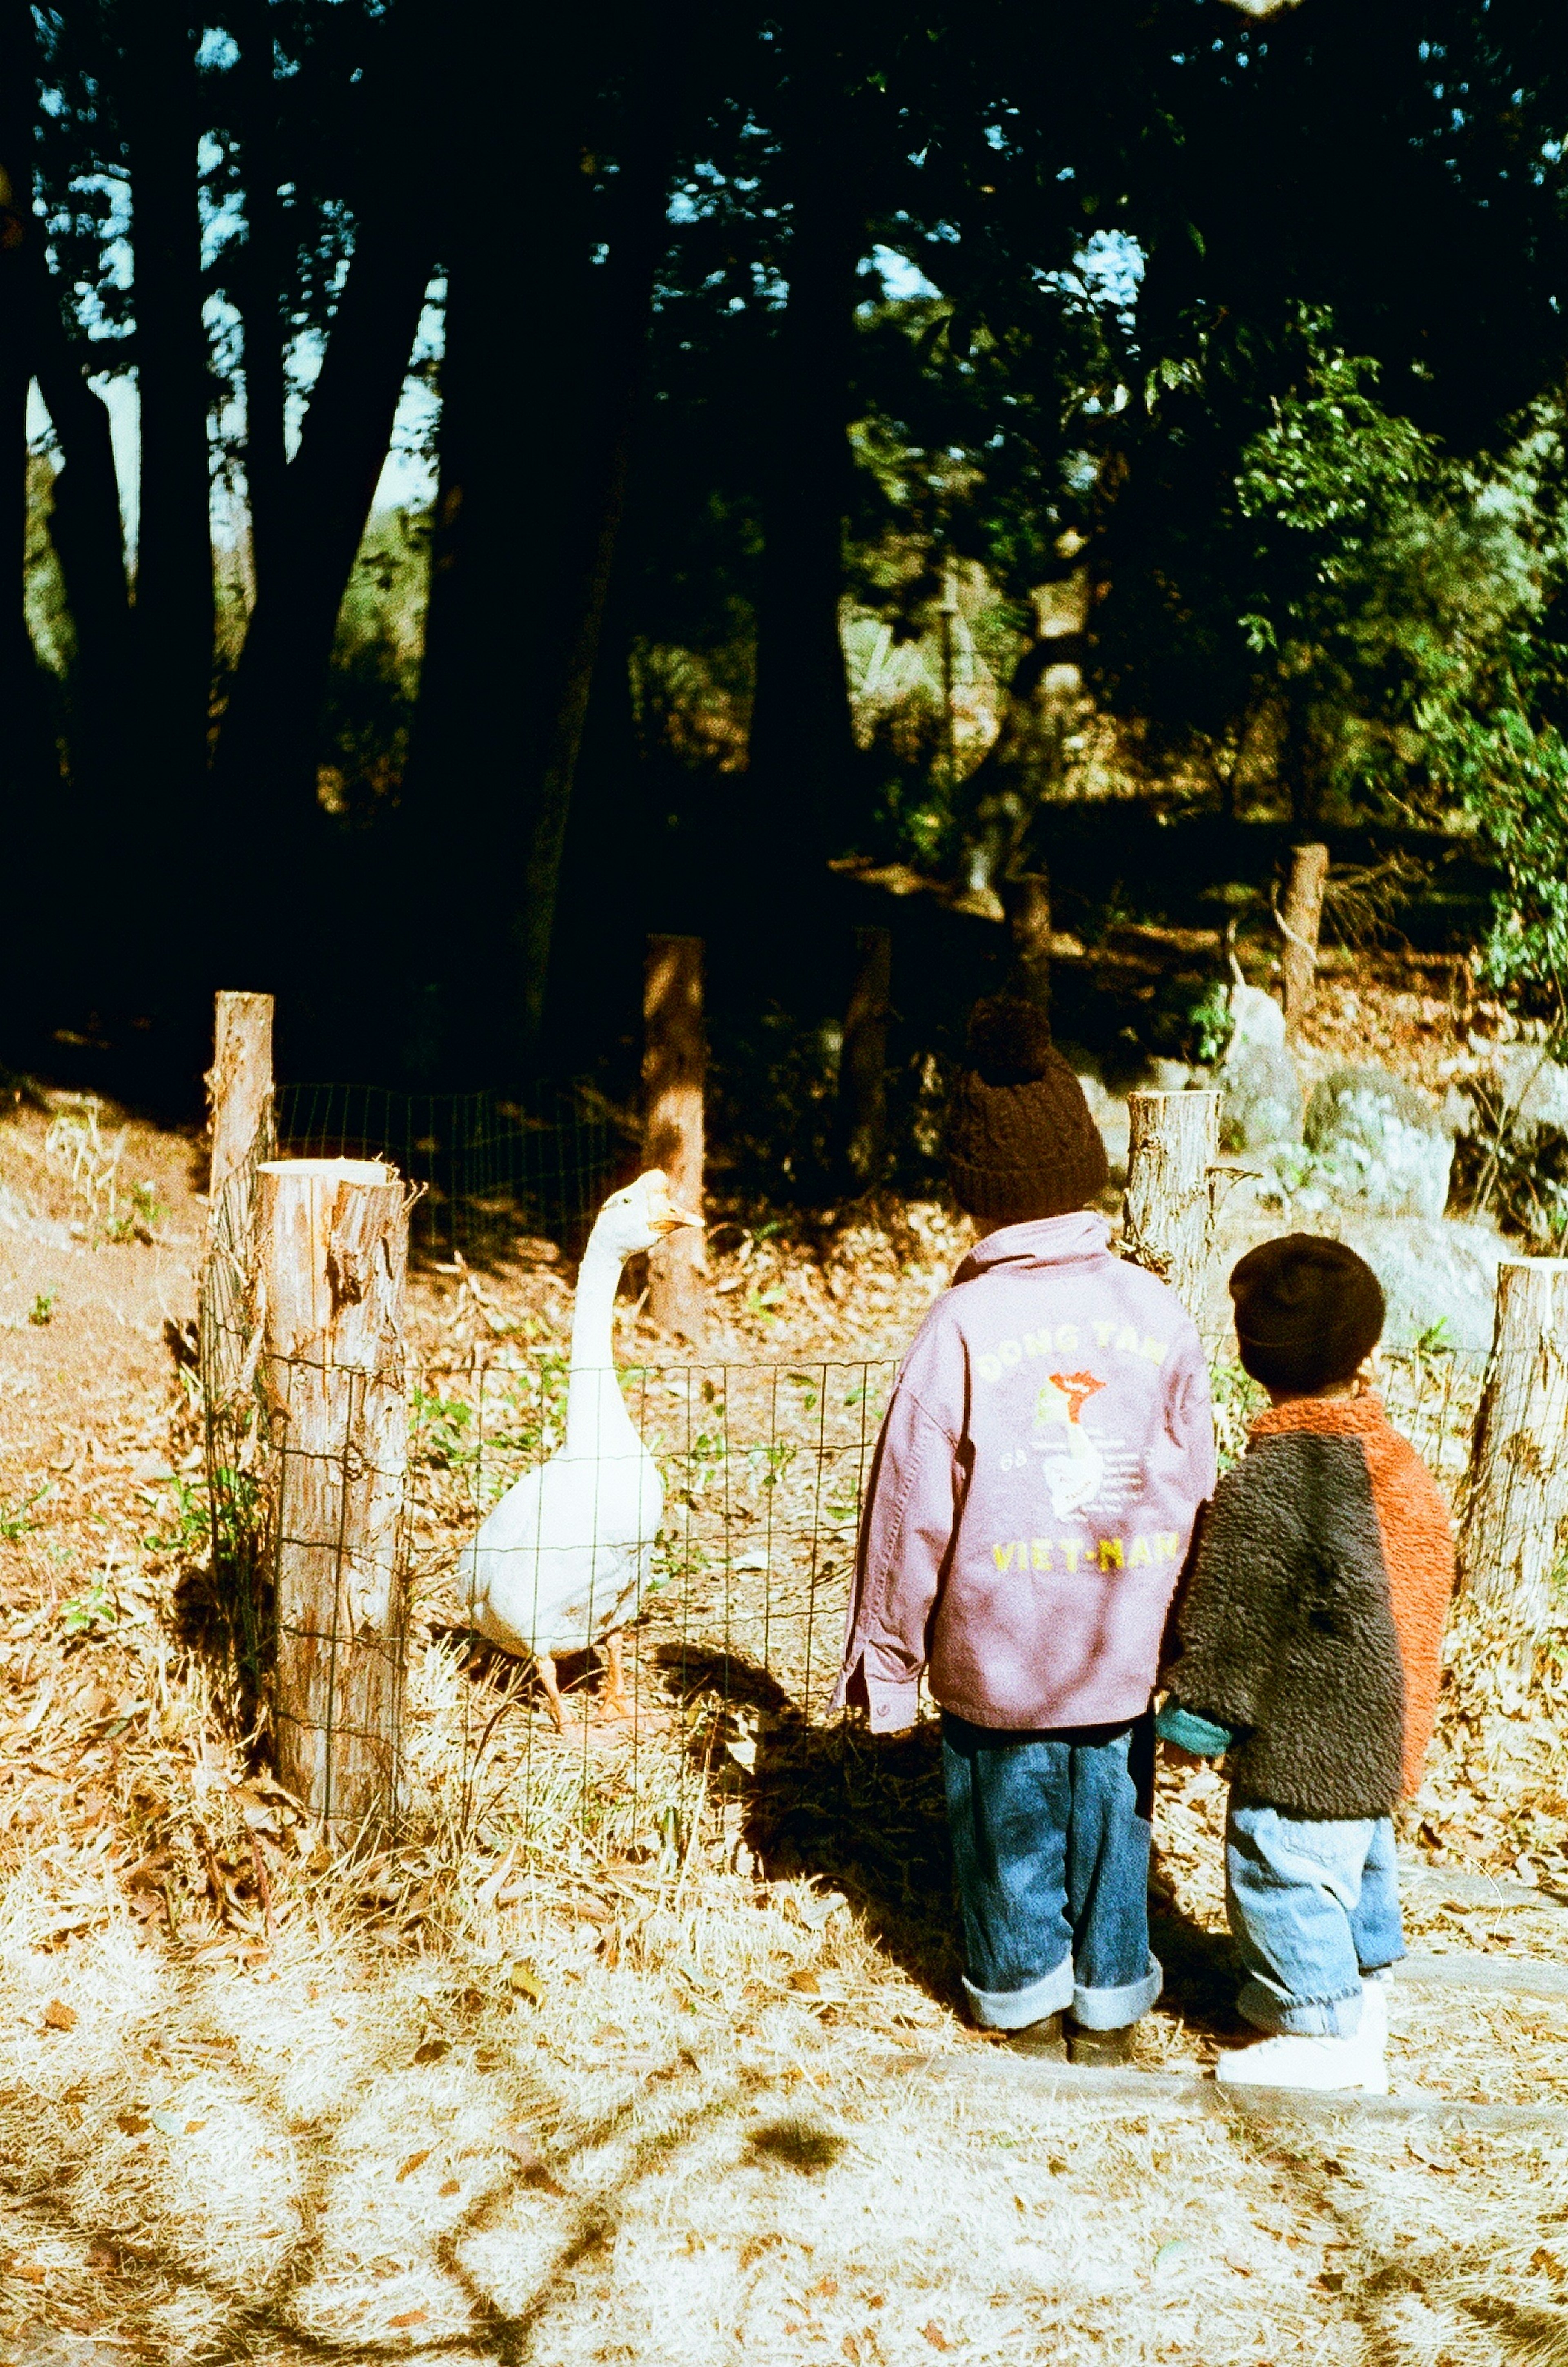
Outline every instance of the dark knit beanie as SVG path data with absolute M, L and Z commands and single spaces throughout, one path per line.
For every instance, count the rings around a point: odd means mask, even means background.
M 1296 1232 L 1261 1244 L 1240 1258 L 1229 1279 L 1242 1365 L 1247 1373 L 1269 1388 L 1308 1396 L 1350 1378 L 1382 1335 L 1386 1313 L 1383 1291 L 1372 1269 L 1341 1241 Z
M 976 1003 L 970 1022 L 966 1062 L 955 1079 L 949 1104 L 946 1137 L 949 1178 L 954 1195 L 964 1210 L 993 1227 L 1055 1216 L 1081 1208 L 1102 1190 L 1109 1177 L 1104 1144 L 1075 1073 L 1052 1044 L 1047 1020 L 1034 1005 L 1019 998 L 1001 996 Z

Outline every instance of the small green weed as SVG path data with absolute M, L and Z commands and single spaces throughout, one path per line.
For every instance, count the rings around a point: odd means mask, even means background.
M 36 1296 L 28 1311 L 28 1323 L 40 1327 L 46 1326 L 52 1320 L 56 1301 L 55 1293 L 40 1293 Z
M 152 1244 L 159 1224 L 170 1214 L 167 1206 L 157 1199 L 153 1187 L 149 1181 L 131 1186 L 129 1206 L 115 1207 L 104 1226 L 105 1239 L 112 1242 L 123 1243 L 137 1240 Z
M 1227 991 L 1222 981 L 1213 980 L 1199 999 L 1190 1006 L 1188 1014 L 1194 1059 L 1204 1064 L 1212 1064 L 1223 1055 L 1234 1031 L 1234 1021 Z
M 210 1523 L 206 1487 L 177 1475 L 173 1479 L 174 1498 L 172 1509 L 159 1502 L 160 1528 L 144 1535 L 142 1542 L 148 1551 L 182 1555 L 205 1544 L 209 1534 Z
M 61 1608 L 61 1627 L 67 1637 L 90 1637 L 112 1632 L 119 1621 L 118 1604 L 105 1580 L 99 1577 L 81 1594 L 68 1600 Z
M 51 1485 L 46 1483 L 32 1495 L 15 1506 L 0 1511 L 0 1542 L 17 1543 L 39 1525 L 31 1516 L 33 1508 L 46 1500 L 52 1491 Z
M 1219 1470 L 1222 1474 L 1232 1467 L 1246 1450 L 1249 1423 L 1268 1403 L 1267 1392 L 1247 1374 L 1238 1360 L 1216 1360 L 1210 1369 Z

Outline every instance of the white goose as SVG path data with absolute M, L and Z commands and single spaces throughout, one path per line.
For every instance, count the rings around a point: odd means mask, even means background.
M 615 1288 L 627 1258 L 702 1220 L 674 1206 L 664 1172 L 654 1169 L 609 1198 L 599 1212 L 580 1265 L 573 1311 L 565 1441 L 554 1457 L 516 1482 L 491 1511 L 458 1569 L 470 1623 L 486 1639 L 511 1653 L 534 1659 L 558 1730 L 565 1727 L 554 1655 L 586 1650 L 602 1637 L 609 1659 L 604 1706 L 615 1716 L 628 1716 L 621 1649 L 621 1624 L 640 1586 L 662 1516 L 663 1487 L 659 1469 L 627 1413 L 614 1365 L 612 1325 Z

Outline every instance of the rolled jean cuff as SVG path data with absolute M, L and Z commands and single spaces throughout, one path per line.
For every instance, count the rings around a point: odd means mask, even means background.
M 1364 1999 L 1359 1980 L 1355 1990 L 1334 1999 L 1300 2000 L 1286 2005 L 1266 1984 L 1250 1977 L 1244 1982 L 1237 1999 L 1237 2010 L 1251 2024 L 1267 2032 L 1344 2038 L 1353 2037 L 1359 2029 Z
M 1066 2009 L 1074 2002 L 1075 1992 L 1071 1957 L 1065 1957 L 1060 1965 L 1024 1988 L 1004 1992 L 985 1992 L 964 1978 L 963 1986 L 976 2023 L 979 2027 L 1017 2032 Z
M 1125 2028 L 1139 2019 L 1156 2000 L 1162 1989 L 1163 1971 L 1159 1962 L 1150 1954 L 1147 1971 L 1142 1979 L 1116 1988 L 1074 1988 L 1072 2008 L 1074 2021 L 1085 2030 L 1106 2031 Z

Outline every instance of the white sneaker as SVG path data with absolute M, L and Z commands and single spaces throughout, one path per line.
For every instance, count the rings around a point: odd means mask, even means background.
M 1389 2083 L 1382 2044 L 1365 2029 L 1350 2038 L 1279 2033 L 1252 2045 L 1221 2055 L 1214 2075 L 1221 2084 L 1265 2086 L 1318 2090 L 1359 2090 L 1379 2094 L 1388 2094 Z
M 1392 1984 L 1392 1974 L 1363 1976 L 1362 1988 L 1363 1998 L 1362 2017 L 1357 2034 L 1357 2040 L 1375 2046 L 1380 2055 L 1386 2051 L 1388 2033 L 1389 1994 Z

